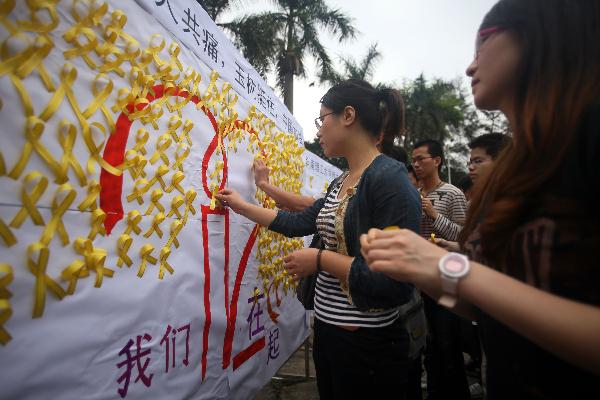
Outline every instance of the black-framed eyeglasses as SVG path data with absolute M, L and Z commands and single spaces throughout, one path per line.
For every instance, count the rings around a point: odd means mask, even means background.
M 332 112 L 325 114 L 318 117 L 314 120 L 316 128 L 319 129 L 321 129 L 323 122 L 324 118 L 329 115 L 333 114 L 336 112 Z
M 413 165 L 419 163 L 419 164 L 423 162 L 425 159 L 434 158 L 433 156 L 422 156 L 414 158 L 413 158 L 411 162 Z

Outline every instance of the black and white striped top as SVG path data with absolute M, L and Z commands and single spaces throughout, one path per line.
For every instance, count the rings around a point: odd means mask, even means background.
M 433 206 L 438 213 L 437 219 L 433 220 L 423 212 L 420 226 L 422 237 L 429 238 L 432 232 L 438 237 L 451 241 L 457 241 L 460 232 L 465 222 L 467 205 L 466 198 L 460 189 L 448 183 L 444 183 L 430 193 L 425 197 L 431 201 Z
M 324 322 L 336 325 L 367 327 L 383 327 L 392 323 L 399 317 L 399 308 L 384 310 L 380 312 L 364 312 L 360 311 L 350 303 L 346 294 L 341 288 L 339 279 L 322 270 L 318 275 L 316 284 L 314 304 L 315 317 Z M 325 203 L 316 220 L 317 228 L 326 250 L 337 251 L 338 243 L 334 222 L 336 213 L 341 201 L 337 197 L 344 179 L 340 179 L 337 185 L 331 191 L 327 197 Z

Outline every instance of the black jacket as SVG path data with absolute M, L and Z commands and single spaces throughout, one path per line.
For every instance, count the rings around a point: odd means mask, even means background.
M 344 221 L 344 231 L 348 253 L 354 259 L 351 265 L 348 281 L 350 295 L 355 306 L 361 310 L 394 308 L 407 302 L 412 298 L 413 285 L 396 281 L 383 274 L 371 271 L 360 253 L 360 235 L 372 228 L 382 229 L 389 226 L 397 226 L 418 232 L 421 215 L 421 207 L 419 194 L 409 181 L 404 165 L 384 155 L 379 155 L 364 172 L 358 184 L 356 192 L 349 200 Z M 313 205 L 300 212 L 291 212 L 279 211 L 269 229 L 289 237 L 306 236 L 317 232 L 316 219 L 325 202 L 325 197 L 316 201 Z

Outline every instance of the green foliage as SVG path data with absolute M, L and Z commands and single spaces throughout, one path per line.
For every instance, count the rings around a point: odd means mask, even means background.
M 316 75 L 321 83 L 334 74 L 332 61 L 320 38 L 320 30 L 328 32 L 341 41 L 355 37 L 356 32 L 349 17 L 337 9 L 329 8 L 323 0 L 274 0 L 275 10 L 256 14 L 245 15 L 220 25 L 233 34 L 235 43 L 252 66 L 264 76 L 271 71 L 276 71 L 277 85 L 283 92 L 285 105 L 292 111 L 293 76 L 307 77 L 304 62 L 307 56 L 316 60 L 318 70 Z

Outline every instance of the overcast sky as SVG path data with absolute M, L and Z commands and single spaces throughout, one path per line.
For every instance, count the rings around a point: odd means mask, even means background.
M 466 87 L 468 82 L 464 72 L 473 55 L 475 34 L 483 16 L 497 0 L 327 0 L 326 3 L 332 8 L 338 8 L 353 19 L 353 25 L 360 33 L 357 38 L 347 43 L 340 43 L 327 33 L 322 33 L 322 41 L 333 59 L 338 60 L 340 56 L 350 56 L 360 60 L 365 54 L 370 44 L 376 42 L 382 55 L 375 69 L 373 82 L 401 83 L 406 79 L 413 79 L 422 73 L 429 79 L 437 77 L 447 79 L 463 78 Z M 304 131 L 305 140 L 312 140 L 316 133 L 313 120 L 319 115 L 319 100 L 328 88 L 319 85 L 309 86 L 313 80 L 314 65 L 311 61 L 309 65 L 309 78 L 305 80 L 296 78 L 294 90 L 294 114 Z M 263 0 L 243 0 L 245 12 L 252 10 L 260 11 L 266 8 L 273 9 L 272 2 Z M 274 86 L 274 81 L 269 81 L 270 86 Z

